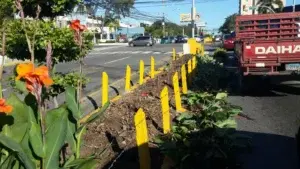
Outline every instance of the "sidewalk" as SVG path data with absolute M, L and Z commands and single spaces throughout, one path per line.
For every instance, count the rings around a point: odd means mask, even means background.
M 94 46 L 128 46 L 128 43 L 97 43 L 99 44 L 95 44 Z

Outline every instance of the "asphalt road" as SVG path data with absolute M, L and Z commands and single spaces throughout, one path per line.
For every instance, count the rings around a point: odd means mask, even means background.
M 110 84 L 119 79 L 124 78 L 126 65 L 130 65 L 133 73 L 139 70 L 139 61 L 143 60 L 145 64 L 145 68 L 150 66 L 150 56 L 154 56 L 156 63 L 158 61 L 172 56 L 172 51 L 174 47 L 177 52 L 182 52 L 182 44 L 157 44 L 151 47 L 130 47 L 125 44 L 123 45 L 118 45 L 96 46 L 88 55 L 84 60 L 85 63 L 83 71 L 84 75 L 90 79 L 90 81 L 84 90 L 84 96 L 96 89 L 99 89 L 101 84 L 101 76 L 103 71 L 107 72 L 109 79 Z M 61 63 L 56 66 L 56 71 L 64 73 L 76 71 L 79 71 L 79 64 L 75 62 L 69 62 L 67 63 Z M 11 91 L 11 90 L 8 84 L 4 84 L 4 96 L 6 97 Z M 13 73 L 12 67 L 11 67 L 5 69 L 4 79 Z M 157 67 L 161 65 L 157 65 Z
M 291 77 L 287 79 L 282 77 L 273 77 L 268 80 L 261 77 L 255 77 L 247 81 L 247 82 L 250 87 L 247 91 L 242 93 L 230 92 L 229 101 L 233 104 L 243 107 L 243 118 L 242 116 L 238 118 L 238 129 L 241 133 L 252 137 L 252 148 L 249 154 L 246 153 L 241 156 L 243 169 L 299 169 L 299 159 L 297 153 L 297 144 L 296 137 L 300 124 L 300 85 L 286 85 L 281 83 L 290 80 L 296 80 L 300 82 L 299 77 Z M 234 74 L 237 70 L 237 63 L 233 52 L 228 52 L 228 57 L 225 61 L 225 67 Z M 234 91 L 237 81 L 236 76 L 232 76 L 231 83 L 232 84 L 230 91 Z M 216 47 L 211 47 L 210 49 L 214 49 Z

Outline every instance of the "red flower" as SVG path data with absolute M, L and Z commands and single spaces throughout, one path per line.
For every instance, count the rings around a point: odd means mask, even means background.
M 87 30 L 87 27 L 85 25 L 81 25 L 80 22 L 80 20 L 76 19 L 78 20 L 75 20 L 71 21 L 70 28 L 75 31 L 77 32 L 81 31 L 80 32 Z

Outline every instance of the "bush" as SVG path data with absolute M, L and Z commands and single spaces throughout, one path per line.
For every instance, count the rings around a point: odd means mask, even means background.
M 40 63 L 44 63 L 46 60 L 46 47 L 49 41 L 51 41 L 52 45 L 53 52 L 52 57 L 52 61 L 53 65 L 62 62 L 76 61 L 81 57 L 86 55 L 88 51 L 93 48 L 91 35 L 93 34 L 87 33 L 84 34 L 85 38 L 84 44 L 82 50 L 86 52 L 81 54 L 79 47 L 74 40 L 74 35 L 73 31 L 68 28 L 59 28 L 55 26 L 53 22 L 37 21 L 27 21 L 26 25 L 26 29 L 28 34 L 30 38 L 33 37 L 34 30 L 37 29 L 35 40 L 35 60 Z M 8 58 L 22 60 L 30 59 L 30 55 L 27 44 L 24 32 L 22 28 L 20 20 L 13 20 L 8 24 L 7 33 L 7 43 L 6 41 L 7 49 L 7 53 Z M 38 25 L 38 28 L 35 26 Z
M 224 68 L 222 63 L 219 62 L 214 58 L 210 56 L 206 55 L 205 56 L 197 57 L 197 65 L 195 69 L 195 76 L 193 77 L 192 88 L 196 90 L 213 91 L 226 89 L 229 75 L 228 71 Z
M 185 101 L 188 105 L 200 107 L 199 111 L 191 113 L 191 112 L 182 113 L 175 118 L 171 133 L 165 135 L 161 135 L 154 141 L 159 147 L 162 153 L 172 160 L 175 165 L 173 169 L 194 169 L 198 168 L 205 169 L 229 169 L 236 168 L 237 164 L 236 157 L 236 152 L 245 148 L 248 148 L 249 137 L 240 135 L 235 132 L 236 126 L 235 116 L 241 112 L 241 108 L 230 104 L 226 101 L 227 97 L 227 93 L 218 93 L 216 96 L 208 93 L 190 93 L 186 95 Z
M 79 73 L 70 72 L 72 73 L 62 74 L 64 73 L 55 73 L 52 77 L 52 78 L 54 82 L 52 86 L 50 86 L 47 92 L 45 92 L 44 96 L 47 97 L 51 96 L 54 97 L 64 92 L 67 87 L 74 87 L 74 88 L 78 87 L 78 81 L 81 80 L 82 80 L 83 88 L 89 81 L 89 79 L 83 76 L 81 78 Z M 15 75 L 8 77 L 8 79 L 12 88 L 17 92 L 22 93 L 26 92 L 25 84 L 23 82 L 15 80 Z
M 216 48 L 216 49 L 213 54 L 213 57 L 216 58 L 226 58 L 227 57 L 227 53 L 226 49 L 222 48 Z

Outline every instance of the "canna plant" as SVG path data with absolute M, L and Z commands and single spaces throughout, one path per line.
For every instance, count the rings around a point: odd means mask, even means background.
M 19 64 L 16 68 L 17 75 L 16 80 L 24 82 L 27 91 L 28 91 L 23 101 L 14 94 L 11 94 L 7 100 L 0 99 L 1 124 L 0 141 L 0 168 L 5 168 L 12 169 L 16 168 L 27 169 L 56 169 L 60 168 L 69 169 L 91 169 L 96 167 L 96 162 L 93 156 L 82 158 L 80 156 L 81 141 L 87 124 L 91 122 L 95 119 L 108 107 L 108 103 L 97 113 L 90 117 L 86 120 L 82 120 L 84 116 L 81 110 L 76 94 L 76 89 L 72 87 L 68 87 L 65 92 L 65 103 L 54 109 L 48 110 L 45 103 L 45 99 L 42 97 L 47 88 L 53 84 L 53 80 L 49 76 L 48 68 L 44 66 L 35 67 L 32 63 Z

